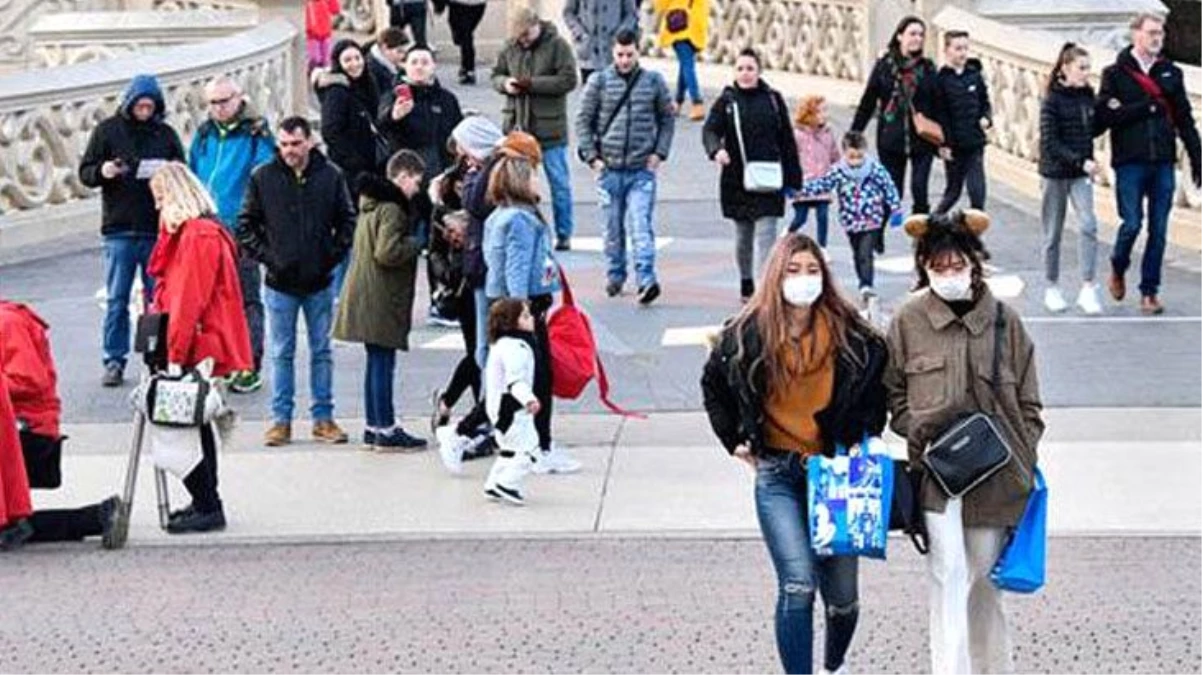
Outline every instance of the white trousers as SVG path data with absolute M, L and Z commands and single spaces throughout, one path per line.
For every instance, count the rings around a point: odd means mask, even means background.
M 963 526 L 961 500 L 948 500 L 945 513 L 925 512 L 930 548 L 928 562 L 930 577 L 930 651 L 933 674 L 1010 673 L 1013 669 L 1011 644 L 1002 605 L 1002 592 L 993 585 L 989 575 L 1005 544 L 1006 531 L 1002 528 L 967 528 Z

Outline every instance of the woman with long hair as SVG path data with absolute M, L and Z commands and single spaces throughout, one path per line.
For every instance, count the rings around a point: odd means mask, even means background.
M 816 592 L 822 596 L 826 611 L 825 670 L 834 672 L 841 668 L 858 620 L 857 561 L 856 557 L 816 557 L 811 546 L 808 529 L 806 459 L 819 453 L 833 456 L 837 445 L 851 446 L 884 431 L 885 401 L 881 378 L 887 358 L 884 341 L 842 295 L 817 243 L 806 235 L 793 233 L 781 238 L 770 257 L 759 287 L 740 313 L 723 328 L 705 366 L 701 382 L 705 407 L 714 432 L 727 451 L 756 470 L 755 499 L 760 527 L 776 571 L 778 583 L 775 628 L 779 656 L 787 673 L 812 673 L 813 604 Z
M 892 430 L 907 440 L 911 467 L 922 467 L 921 457 L 929 445 L 957 422 L 974 413 L 988 413 L 1014 454 L 1007 464 L 961 497 L 950 498 L 926 471 L 921 476 L 918 492 L 929 540 L 930 653 L 933 673 L 1001 673 L 1013 671 L 1010 638 L 1002 606 L 1002 592 L 992 582 L 989 573 L 1003 551 L 1009 529 L 1016 527 L 1025 509 L 1037 459 L 1036 447 L 1044 429 L 1033 345 L 1018 313 L 995 298 L 984 281 L 983 265 L 987 253 L 980 237 L 989 225 L 989 215 L 976 210 L 953 211 L 935 216 L 914 215 L 906 222 L 906 232 L 916 239 L 915 264 L 920 273 L 919 292 L 896 312 L 888 333 L 889 363 L 885 375 Z
M 167 354 L 169 363 L 189 370 L 209 358 L 212 362 L 212 377 L 219 378 L 251 368 L 253 360 L 237 270 L 237 250 L 231 234 L 217 221 L 215 204 L 193 173 L 183 163 L 172 162 L 156 170 L 149 183 L 160 217 L 160 234 L 147 269 L 155 280 L 152 311 L 168 315 Z M 200 428 L 202 460 L 182 481 L 193 499 L 191 505 L 170 516 L 168 533 L 199 532 L 224 529 L 226 522 L 217 487 L 217 438 L 212 423 Z
M 782 95 L 761 77 L 761 60 L 753 49 L 743 49 L 735 61 L 735 81 L 725 88 L 710 110 L 703 128 L 703 142 L 707 156 L 720 167 L 720 199 L 723 216 L 733 221 L 736 227 L 736 259 L 740 281 L 740 297 L 745 303 L 754 292 L 754 277 L 763 271 L 763 265 L 777 237 L 777 220 L 785 214 L 785 195 L 802 189 L 802 173 L 788 108 Z M 782 178 L 781 189 L 749 189 L 744 173 L 745 164 L 754 162 L 779 164 Z
M 928 213 L 930 209 L 928 186 L 932 162 L 937 148 L 918 135 L 912 118 L 916 112 L 933 119 L 931 92 L 937 70 L 933 61 L 923 55 L 926 25 L 921 18 L 908 15 L 899 22 L 886 51 L 877 61 L 870 75 L 855 114 L 851 129 L 862 133 L 873 116 L 877 116 L 877 149 L 880 159 L 890 174 L 899 194 L 903 194 L 907 162 L 911 169 L 912 213 Z
M 1070 42 L 1064 45 L 1049 78 L 1047 93 L 1041 107 L 1039 172 L 1043 181 L 1042 218 L 1044 237 L 1043 255 L 1047 285 L 1044 303 L 1050 312 L 1063 312 L 1069 307 L 1059 287 L 1060 247 L 1069 200 L 1081 224 L 1078 250 L 1081 285 L 1076 304 L 1084 314 L 1099 315 L 1102 309 L 1095 281 L 1097 250 L 1097 221 L 1094 210 L 1092 179 L 1103 169 L 1093 158 L 1093 140 L 1105 130 L 1094 119 L 1095 92 L 1089 83 L 1090 63 L 1088 50 Z
M 352 39 L 342 39 L 334 45 L 329 68 L 314 71 L 312 81 L 321 105 L 321 133 L 327 147 L 329 158 L 343 170 L 354 201 L 358 203 L 358 176 L 365 172 L 380 172 L 382 159 L 377 152 L 377 130 L 374 124 L 380 99 L 361 46 Z

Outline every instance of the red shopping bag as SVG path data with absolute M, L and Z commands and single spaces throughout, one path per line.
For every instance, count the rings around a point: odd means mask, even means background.
M 628 411 L 614 404 L 609 397 L 609 382 L 599 355 L 590 322 L 582 309 L 577 306 L 565 273 L 560 267 L 559 271 L 563 292 L 562 303 L 550 312 L 547 322 L 552 368 L 552 392 L 556 398 L 576 400 L 592 379 L 596 377 L 602 403 L 614 413 L 630 417 L 645 418 L 642 414 Z

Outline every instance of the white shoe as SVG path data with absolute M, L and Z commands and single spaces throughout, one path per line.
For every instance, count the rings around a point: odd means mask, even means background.
M 457 475 L 463 473 L 463 458 L 465 450 L 473 443 L 472 439 L 458 435 L 454 427 L 450 424 L 437 428 L 435 434 L 438 445 L 439 456 L 448 472 Z
M 552 443 L 552 449 L 548 452 L 542 453 L 533 467 L 533 471 L 538 474 L 567 474 L 580 471 L 582 467 L 581 463 L 576 459 L 565 449 L 556 443 Z
M 824 668 L 819 671 L 820 674 L 825 675 L 844 675 L 846 672 L 846 663 L 837 669 L 833 671 L 829 671 Z
M 1088 315 L 1098 315 L 1102 313 L 1102 308 L 1098 294 L 1096 285 L 1092 283 L 1085 283 L 1082 287 L 1076 301 L 1076 305 L 1084 313 Z
M 1065 311 L 1069 307 L 1061 292 L 1057 286 L 1051 286 L 1045 291 L 1044 304 L 1048 311 L 1055 313 L 1060 313 Z

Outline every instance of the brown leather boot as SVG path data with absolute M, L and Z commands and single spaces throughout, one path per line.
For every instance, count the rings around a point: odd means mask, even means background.
M 1115 301 L 1121 301 L 1125 298 L 1126 290 L 1125 281 L 1123 275 L 1112 272 L 1108 281 L 1108 290 Z
M 313 439 L 322 442 L 333 444 L 344 444 L 348 442 L 348 436 L 333 420 L 324 420 L 313 423 L 312 435 Z
M 701 121 L 705 119 L 706 115 L 706 111 L 702 103 L 692 103 L 689 112 L 689 119 L 692 121 Z
M 1142 296 L 1140 308 L 1142 314 L 1151 316 L 1163 314 L 1164 307 L 1155 295 Z
M 291 443 L 291 425 L 283 423 L 275 423 L 267 431 L 264 438 L 264 445 L 268 447 L 280 447 Z

